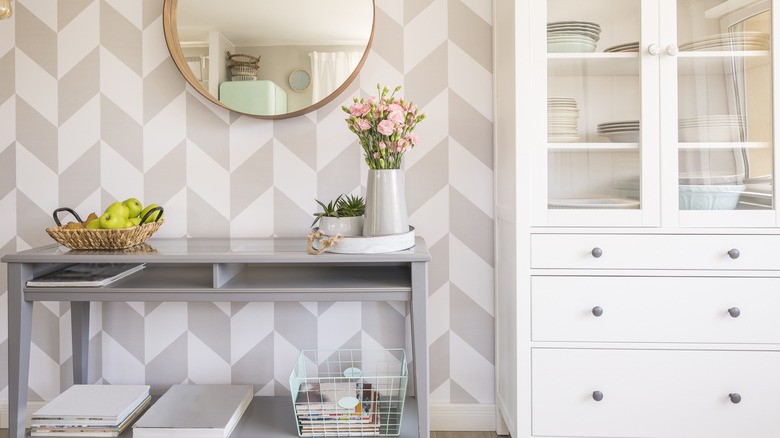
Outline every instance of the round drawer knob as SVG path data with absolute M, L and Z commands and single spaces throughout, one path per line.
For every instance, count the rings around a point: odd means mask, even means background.
M 729 396 L 730 400 L 733 404 L 737 404 L 740 403 L 741 399 L 741 398 L 740 394 L 736 393 L 730 393 Z
M 676 56 L 679 52 L 679 48 L 674 44 L 669 44 L 666 48 L 666 53 L 670 56 Z
M 602 401 L 604 396 L 602 392 L 600 391 L 593 391 L 592 396 L 593 400 L 598 401 L 596 402 Z
M 653 43 L 648 46 L 647 50 L 649 54 L 654 56 L 659 54 L 660 52 L 660 46 L 657 44 Z
M 594 258 L 600 258 L 603 254 L 602 248 L 596 247 L 592 249 L 591 253 Z
M 591 312 L 595 317 L 599 317 L 603 315 L 603 310 L 600 306 L 597 306 L 593 307 Z
M 734 248 L 734 249 L 729 250 L 727 254 L 728 254 L 731 259 L 736 259 L 740 256 L 740 252 L 738 249 Z
M 733 318 L 736 318 L 740 316 L 741 312 L 739 308 L 737 307 L 731 307 L 733 308 L 729 308 L 728 311 L 729 315 Z

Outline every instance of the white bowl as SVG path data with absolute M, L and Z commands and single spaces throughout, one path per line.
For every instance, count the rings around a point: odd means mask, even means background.
M 738 125 L 716 125 L 714 126 L 684 127 L 678 129 L 678 137 L 680 142 L 736 142 L 740 141 L 740 130 Z
M 331 236 L 336 234 L 340 234 L 343 236 L 362 236 L 364 216 L 358 216 L 356 217 L 343 217 L 339 218 L 331 217 L 321 217 L 319 221 L 319 227 L 326 235 Z
M 746 185 L 679 185 L 679 210 L 732 210 L 736 208 L 741 194 L 746 189 Z
M 598 134 L 609 138 L 610 142 L 617 143 L 638 143 L 640 140 L 640 131 L 623 131 L 621 132 L 607 132 Z
M 595 52 L 595 45 L 574 42 L 566 43 L 556 43 L 552 42 L 547 44 L 547 49 L 548 53 L 582 53 Z

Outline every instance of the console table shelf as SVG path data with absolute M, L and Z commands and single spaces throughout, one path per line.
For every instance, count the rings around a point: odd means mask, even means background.
M 91 301 L 241 302 L 256 301 L 408 301 L 410 305 L 414 388 L 409 389 L 416 395 L 405 404 L 401 437 L 429 438 L 427 330 L 427 264 L 430 258 L 424 241 L 418 236 L 415 247 L 409 250 L 384 254 L 325 254 L 313 256 L 306 253 L 304 239 L 153 239 L 145 246 L 128 251 L 74 251 L 55 244 L 3 256 L 2 261 L 8 264 L 9 318 L 9 438 L 25 437 L 24 427 L 28 387 L 33 301 L 63 301 L 71 303 L 74 383 L 86 383 L 88 356 L 89 310 Z M 26 287 L 27 280 L 75 263 L 147 263 L 145 269 L 104 287 Z M 290 397 L 255 397 L 231 438 L 258 436 L 274 438 L 298 436 Z M 121 437 L 132 437 L 131 432 L 125 432 Z

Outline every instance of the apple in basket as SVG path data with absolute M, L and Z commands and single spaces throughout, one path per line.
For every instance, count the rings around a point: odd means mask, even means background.
M 104 213 L 98 220 L 101 229 L 113 229 L 126 228 L 127 218 L 118 213 L 113 211 Z

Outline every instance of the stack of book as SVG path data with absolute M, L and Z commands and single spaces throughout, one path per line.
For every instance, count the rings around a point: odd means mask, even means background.
M 301 436 L 375 436 L 380 435 L 380 427 L 378 394 L 369 383 L 323 381 L 318 383 L 305 385 L 297 395 L 295 403 L 295 410 Z
M 182 384 L 173 386 L 133 425 L 133 438 L 193 438 L 227 438 L 236 426 L 252 400 L 253 396 L 252 385 L 204 384 Z
M 68 437 L 83 436 L 106 437 L 116 437 L 136 419 L 150 404 L 149 385 L 74 385 L 33 414 L 31 428 L 31 436 L 45 436 Z

